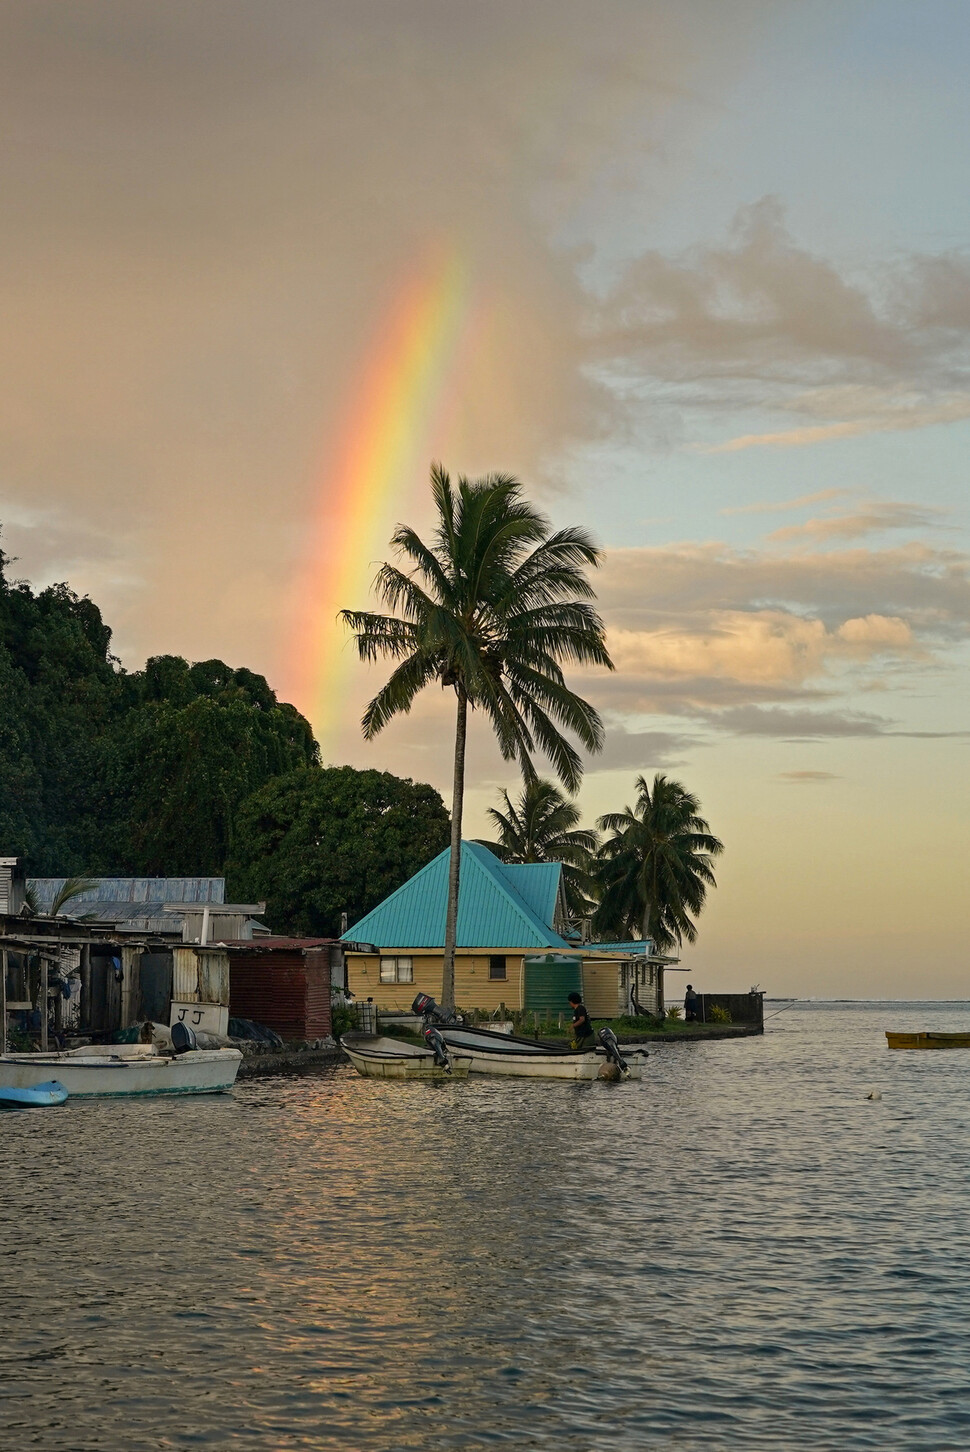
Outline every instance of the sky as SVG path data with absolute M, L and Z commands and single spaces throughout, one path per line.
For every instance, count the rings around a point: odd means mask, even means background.
M 588 821 L 634 800 L 636 775 L 667 771 L 693 790 L 726 851 L 686 969 L 698 988 L 803 996 L 967 996 L 970 539 L 965 468 L 970 434 L 970 9 L 960 0 L 489 0 L 86 0 L 0 0 L 0 519 L 4 547 L 35 586 L 63 579 L 101 605 L 126 667 L 163 652 L 255 668 L 314 720 L 325 760 L 396 771 L 450 792 L 453 703 L 437 692 L 367 745 L 357 723 L 380 675 L 356 664 L 333 620 L 337 608 L 374 603 L 368 587 L 398 520 L 427 528 L 430 460 L 458 473 L 513 472 L 554 524 L 584 524 L 606 551 L 596 582 L 617 671 L 570 678 L 605 716 L 606 749 L 589 761 L 580 801 Z M 465 835 L 486 832 L 485 809 L 517 777 L 473 720 Z

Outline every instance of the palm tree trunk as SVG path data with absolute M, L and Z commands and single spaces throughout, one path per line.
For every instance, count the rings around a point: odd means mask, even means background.
M 443 963 L 442 990 L 442 1007 L 449 1011 L 455 1007 L 455 956 L 460 877 L 465 752 L 467 725 L 467 698 L 460 685 L 457 690 L 458 700 L 455 746 L 453 795 L 451 821 L 451 838 L 448 898 Z

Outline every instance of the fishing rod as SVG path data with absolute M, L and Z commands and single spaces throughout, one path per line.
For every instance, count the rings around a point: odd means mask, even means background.
M 762 1021 L 765 1022 L 781 1013 L 785 1012 L 789 1008 L 801 1000 L 794 998 L 789 1001 L 780 1009 L 766 1016 Z

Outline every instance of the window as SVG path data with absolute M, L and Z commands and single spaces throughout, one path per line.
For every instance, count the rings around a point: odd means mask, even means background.
M 489 980 L 507 980 L 506 957 L 499 955 L 492 955 L 489 959 Z
M 397 956 L 395 957 L 382 957 L 380 961 L 380 982 L 385 983 L 413 983 L 413 960 L 411 956 Z

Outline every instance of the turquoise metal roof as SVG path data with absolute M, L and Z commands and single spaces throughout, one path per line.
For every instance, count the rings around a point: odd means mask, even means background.
M 551 926 L 559 880 L 560 864 L 505 865 L 477 842 L 462 842 L 457 941 L 458 948 L 564 949 L 570 946 Z M 450 849 L 447 849 L 344 934 L 347 941 L 372 943 L 383 948 L 435 948 L 443 946 L 446 916 Z M 536 908 L 549 909 L 545 921 Z
M 606 942 L 584 943 L 580 945 L 584 953 L 596 952 L 611 953 L 634 954 L 640 956 L 651 956 L 654 951 L 654 945 L 652 939 L 621 942 Z
M 527 905 L 543 923 L 554 924 L 561 876 L 561 864 L 553 862 L 540 864 L 512 864 L 500 863 L 501 870 L 506 879 Z

